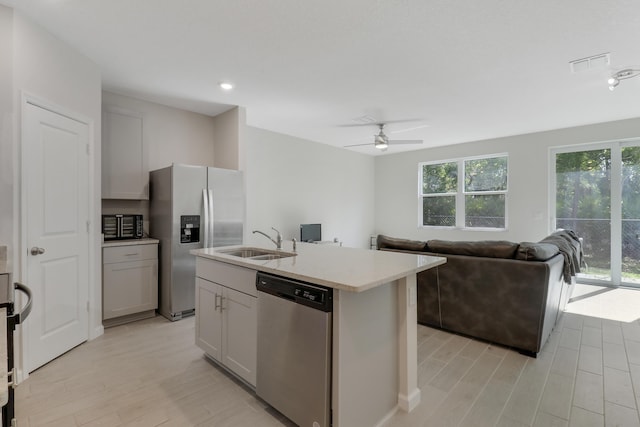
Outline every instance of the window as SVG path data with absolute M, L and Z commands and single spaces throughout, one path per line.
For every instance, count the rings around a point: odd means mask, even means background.
M 451 160 L 442 162 L 424 163 L 419 164 L 420 173 L 421 222 L 422 226 L 497 229 L 506 229 L 506 205 L 508 166 L 508 155 L 496 155 L 498 156 Z

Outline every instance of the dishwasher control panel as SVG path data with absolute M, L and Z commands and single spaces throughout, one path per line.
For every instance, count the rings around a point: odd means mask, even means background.
M 300 304 L 326 312 L 332 312 L 332 303 L 333 289 L 317 285 L 259 272 L 257 276 L 256 287 L 259 292 L 263 292 Z
M 325 296 L 324 292 L 316 290 L 296 288 L 294 292 L 295 296 L 316 302 L 324 302 L 324 296 Z

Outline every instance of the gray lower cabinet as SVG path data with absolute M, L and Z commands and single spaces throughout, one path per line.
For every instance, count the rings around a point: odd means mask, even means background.
M 103 248 L 103 319 L 105 326 L 109 326 L 131 320 L 153 316 L 158 306 L 158 269 L 157 244 L 146 244 L 109 247 Z
M 256 385 L 257 339 L 257 293 L 255 289 L 256 271 L 211 260 L 202 260 L 198 256 L 196 264 L 196 336 L 196 343 L 211 358 L 232 372 L 252 386 Z

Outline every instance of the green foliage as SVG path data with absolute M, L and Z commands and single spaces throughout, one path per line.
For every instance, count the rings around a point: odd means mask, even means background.
M 507 156 L 504 157 L 497 157 L 468 160 L 464 162 L 465 166 L 465 192 L 488 191 L 507 191 L 507 175 L 508 171 L 507 164 Z
M 430 226 L 455 226 L 456 212 L 456 200 L 455 196 L 432 196 L 432 197 L 423 197 L 423 225 Z
M 505 228 L 505 204 L 506 198 L 504 194 L 492 194 L 490 195 L 469 195 L 465 197 L 465 207 L 466 211 L 465 220 L 465 227 L 472 227 Z
M 640 147 L 624 147 L 622 150 L 622 161 L 623 165 L 622 182 L 622 219 L 640 219 Z
M 606 219 L 610 217 L 611 190 L 610 183 L 611 154 L 609 149 L 567 153 L 557 154 L 556 159 L 556 214 L 558 218 L 571 218 Z
M 457 192 L 458 173 L 456 161 L 447 163 L 423 165 L 422 177 L 423 179 L 423 194 L 432 194 L 453 193 Z

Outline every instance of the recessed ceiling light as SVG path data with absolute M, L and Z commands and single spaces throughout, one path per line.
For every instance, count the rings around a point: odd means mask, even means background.
M 223 82 L 219 83 L 220 88 L 227 91 L 230 90 L 231 90 L 235 87 L 234 86 L 232 83 L 226 82 Z

